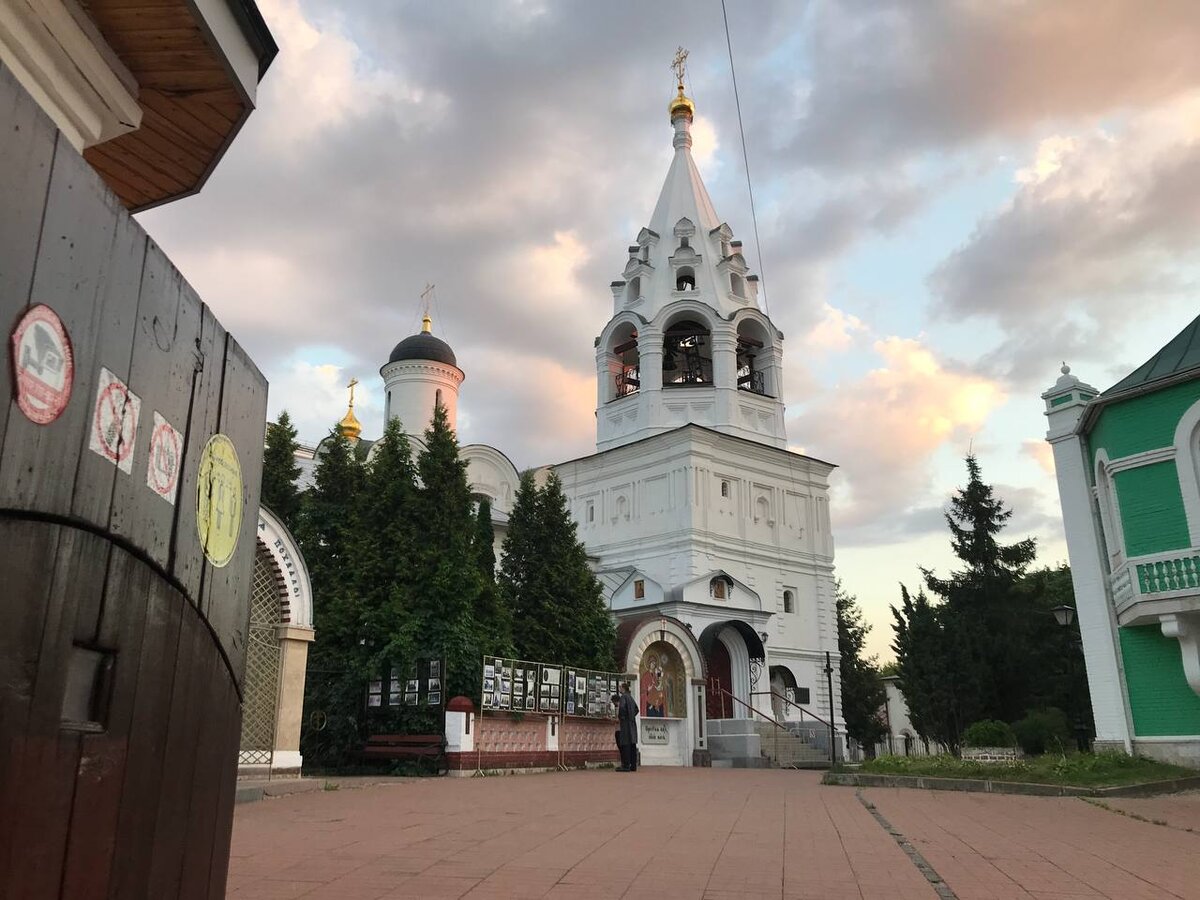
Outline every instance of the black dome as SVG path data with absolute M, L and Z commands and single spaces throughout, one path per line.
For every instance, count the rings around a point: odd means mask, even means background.
M 407 360 L 425 360 L 438 362 L 457 367 L 456 355 L 447 343 L 430 333 L 422 332 L 406 338 L 396 345 L 389 358 L 388 363 Z

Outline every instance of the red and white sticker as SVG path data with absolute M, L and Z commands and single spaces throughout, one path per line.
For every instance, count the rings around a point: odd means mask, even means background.
M 153 491 L 173 505 L 176 499 L 179 477 L 182 448 L 182 435 L 164 418 L 155 410 L 153 416 L 154 427 L 150 439 L 147 484 Z
M 30 308 L 18 322 L 11 335 L 11 349 L 17 405 L 26 417 L 37 424 L 49 424 L 60 416 L 69 402 L 74 378 L 74 363 L 71 342 L 62 321 L 49 306 L 39 304 Z
M 102 367 L 98 382 L 89 443 L 90 449 L 107 459 L 127 474 L 132 472 L 132 460 L 136 439 L 141 400 L 123 382 L 107 369 Z

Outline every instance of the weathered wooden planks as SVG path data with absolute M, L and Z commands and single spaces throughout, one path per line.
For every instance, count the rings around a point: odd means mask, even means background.
M 251 361 L 89 166 L 51 126 L 4 68 L 0 67 L 0 254 L 0 321 L 7 323 L 0 405 L 0 810 L 0 897 L 219 896 L 223 893 L 231 824 L 243 670 L 265 419 L 266 383 Z M 73 343 L 76 382 L 61 416 L 47 424 L 35 424 L 16 406 L 10 376 L 9 333 L 26 308 L 44 303 L 60 317 Z M 227 566 L 217 568 L 204 555 L 197 527 L 197 468 L 204 445 L 220 430 L 233 441 L 241 469 L 242 527 Z M 91 449 L 101 368 L 123 382 L 142 401 L 137 422 L 116 463 Z M 179 433 L 174 505 L 148 484 L 156 412 Z M 64 719 L 67 696 L 82 698 L 86 721 Z M 80 694 L 69 687 L 80 671 L 95 689 Z M 103 660 L 95 681 L 82 661 Z

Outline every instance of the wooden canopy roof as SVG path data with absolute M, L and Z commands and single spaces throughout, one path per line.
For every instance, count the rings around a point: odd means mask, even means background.
M 84 156 L 131 211 L 139 211 L 198 191 L 254 107 L 255 85 L 279 51 L 253 0 L 81 0 L 81 5 L 138 85 L 137 100 L 144 113 L 140 128 L 84 150 Z M 247 49 L 257 59 L 246 64 Z

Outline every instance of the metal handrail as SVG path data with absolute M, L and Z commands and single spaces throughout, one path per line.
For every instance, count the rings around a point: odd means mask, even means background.
M 740 699 L 727 690 L 718 686 L 717 689 L 720 693 L 728 697 L 735 702 L 747 708 L 753 714 L 760 716 L 780 729 L 784 731 L 788 731 L 787 726 L 768 716 Z
M 774 756 L 777 765 L 780 758 L 779 749 L 779 739 L 780 731 L 791 736 L 792 733 L 786 725 L 763 713 L 744 701 L 739 699 L 726 689 L 718 685 L 716 689 L 721 694 L 728 697 L 735 702 L 747 708 L 753 715 L 757 715 L 776 727 L 774 734 L 775 740 L 775 752 Z M 836 759 L 836 748 L 831 744 L 829 754 L 831 765 Z M 765 692 L 754 692 L 760 694 Z
M 756 696 L 768 694 L 779 699 L 801 711 L 802 714 L 806 713 L 815 719 L 828 727 L 831 723 L 805 707 L 774 691 L 770 690 L 765 692 L 761 691 L 755 692 L 751 692 L 751 696 Z

